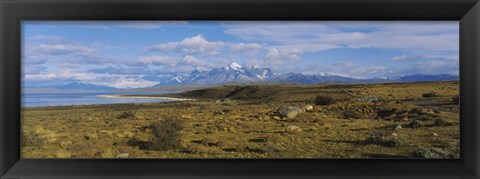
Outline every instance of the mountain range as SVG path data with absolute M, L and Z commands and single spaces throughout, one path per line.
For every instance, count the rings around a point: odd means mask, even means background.
M 271 69 L 267 68 L 262 68 L 258 66 L 245 67 L 234 62 L 222 68 L 215 68 L 209 71 L 205 71 L 201 72 L 196 70 L 187 75 L 177 75 L 164 82 L 156 86 L 180 85 L 191 84 L 198 84 L 207 85 L 227 83 L 234 82 L 238 83 L 261 82 L 289 83 L 306 84 L 329 83 L 364 83 L 387 82 L 411 82 L 434 81 L 459 80 L 459 77 L 455 75 L 444 74 L 432 75 L 418 74 L 396 77 L 386 77 L 380 78 L 378 77 L 366 79 L 361 79 L 342 76 L 335 73 L 320 73 L 312 74 L 294 73 L 292 72 L 280 75 L 274 75 Z
M 231 82 L 245 83 L 252 82 L 256 82 L 267 81 L 273 78 L 273 74 L 271 70 L 267 68 L 261 68 L 257 66 L 253 66 L 248 68 L 242 66 L 234 62 L 222 68 L 215 68 L 209 71 L 200 71 L 196 70 L 192 72 L 188 75 L 178 75 L 173 77 L 165 83 L 160 83 L 159 87 L 160 86 L 170 85 L 187 84 L 201 84 L 205 85 L 226 83 Z
M 87 90 L 102 91 L 106 91 L 117 90 L 117 88 L 110 87 L 106 86 L 102 86 L 90 84 L 87 84 L 79 82 L 73 82 L 75 83 L 70 83 L 65 85 L 53 87 L 53 88 L 63 90 L 69 90 L 73 89 L 82 90 Z
M 397 82 L 411 82 L 434 81 L 439 81 L 458 80 L 460 76 L 445 74 L 430 75 L 422 74 L 417 74 L 394 77 L 378 77 L 366 79 L 361 79 L 342 76 L 335 73 L 317 73 L 313 74 L 295 73 L 292 72 L 279 75 L 275 75 L 270 68 L 262 68 L 258 66 L 245 67 L 234 62 L 224 67 L 212 69 L 208 71 L 200 71 L 196 70 L 186 75 L 177 75 L 165 81 L 160 81 L 160 83 L 152 88 L 171 86 L 178 86 L 199 85 L 203 86 L 216 85 L 227 83 L 232 83 L 236 84 L 240 83 L 285 83 L 306 84 L 329 83 L 374 83 Z M 83 83 L 79 82 L 76 82 L 59 86 L 31 87 L 24 87 L 30 90 L 35 88 L 40 89 L 52 89 L 56 91 L 60 90 L 65 91 L 73 90 L 90 91 L 109 91 L 120 90 L 116 88 Z

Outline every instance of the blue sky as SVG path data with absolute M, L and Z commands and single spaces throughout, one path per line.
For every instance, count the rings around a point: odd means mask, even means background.
M 388 77 L 415 74 L 459 74 L 459 21 L 355 21 L 351 22 L 317 21 L 302 22 L 298 21 L 249 21 L 127 21 L 23 21 L 22 26 L 22 79 L 25 86 L 53 86 L 77 82 L 121 88 L 146 87 L 155 85 L 178 74 L 187 74 L 194 70 L 204 71 L 224 66 L 232 62 L 236 62 L 244 66 L 256 65 L 271 68 L 276 75 L 290 72 L 301 73 L 315 73 L 328 72 L 355 78 Z

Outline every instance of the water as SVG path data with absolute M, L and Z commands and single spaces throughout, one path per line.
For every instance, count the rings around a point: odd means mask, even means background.
M 22 94 L 21 102 L 22 107 L 27 107 L 50 106 L 64 106 L 77 105 L 100 104 L 105 104 L 128 103 L 144 103 L 161 102 L 165 102 L 169 100 L 151 99 L 146 99 L 124 98 L 100 98 L 96 96 L 101 95 L 119 95 L 112 93 L 76 93 L 74 94 Z M 130 94 L 153 94 L 151 93 L 127 93 Z M 163 94 L 161 93 L 153 93 L 156 94 Z

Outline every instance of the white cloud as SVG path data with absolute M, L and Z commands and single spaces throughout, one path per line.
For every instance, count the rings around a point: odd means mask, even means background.
M 90 25 L 83 25 L 79 27 L 86 29 L 99 30 L 112 30 L 113 28 L 109 26 L 103 25 L 99 25 L 94 24 Z
M 259 44 L 255 43 L 229 43 L 230 50 L 235 53 L 247 53 L 252 54 L 256 53 L 263 48 L 263 46 Z
M 22 73 L 25 74 L 38 74 L 43 71 L 47 69 L 47 67 L 43 66 L 32 65 L 28 65 L 26 66 L 22 66 Z
M 150 87 L 159 84 L 159 82 L 151 81 L 143 79 L 138 77 L 126 76 L 114 76 L 109 82 L 93 81 L 91 83 L 96 85 L 100 85 L 113 87 L 118 88 L 137 88 Z
M 51 80 L 56 78 L 57 76 L 56 74 L 52 73 L 42 73 L 40 74 L 26 74 L 24 79 L 27 80 Z
M 48 57 L 43 55 L 31 55 L 27 56 L 22 56 L 22 63 L 24 63 L 24 65 L 33 65 L 44 64 L 47 60 Z
M 188 24 L 188 22 L 186 21 L 101 21 L 97 22 L 67 22 L 63 24 L 71 24 L 78 25 L 78 27 L 86 29 L 97 30 L 112 30 L 116 28 L 122 28 L 134 30 L 156 30 L 168 25 L 181 25 Z
M 196 69 L 199 70 L 206 70 L 211 68 L 215 66 L 213 62 L 217 61 L 221 61 L 219 60 L 210 59 L 208 60 L 200 59 L 196 57 L 191 55 L 187 55 L 183 57 L 179 58 L 165 56 L 161 56 L 157 55 L 155 56 L 144 56 L 139 58 L 140 61 L 146 65 L 163 66 L 162 71 L 163 73 L 172 72 L 190 72 Z
M 74 81 L 78 81 L 89 84 L 99 85 L 112 87 L 119 88 L 136 88 L 147 87 L 155 85 L 160 82 L 151 81 L 141 78 L 142 76 L 127 75 L 111 74 L 102 74 L 82 72 L 78 71 L 74 71 L 70 69 L 66 69 L 58 72 L 52 72 L 37 74 L 26 74 L 24 78 L 26 80 L 37 81 L 48 80 L 53 81 L 51 80 L 58 81 L 68 81 L 72 82 Z
M 126 28 L 130 29 L 143 30 L 150 30 L 159 29 L 166 25 L 177 25 L 188 24 L 188 22 L 186 21 L 125 21 L 127 22 L 122 22 L 116 25 L 118 27 Z
M 157 55 L 155 56 L 145 56 L 139 57 L 139 61 L 146 65 L 152 65 L 163 66 L 174 67 L 178 65 L 179 61 L 178 59 L 172 57 L 162 56 Z
M 187 38 L 186 38 L 179 42 L 171 42 L 163 44 L 159 44 L 148 47 L 147 46 L 147 50 L 158 51 L 162 51 L 177 50 L 183 52 L 181 53 L 190 54 L 198 54 L 196 53 L 205 54 L 218 54 L 218 50 L 226 44 L 223 42 L 213 42 L 207 41 L 201 34 L 193 37 Z
M 92 56 L 96 51 L 92 48 L 82 44 L 76 43 L 62 37 L 56 36 L 52 36 L 38 35 L 34 36 L 27 37 L 26 42 L 22 47 L 22 62 L 28 65 L 33 64 L 41 64 L 45 63 L 49 60 L 57 56 Z
M 43 44 L 32 46 L 31 48 L 27 49 L 27 53 L 31 54 L 32 53 L 37 53 L 49 55 L 57 55 L 78 54 L 90 54 L 94 52 L 94 49 L 81 45 L 77 44 L 69 43 L 65 44 Z M 29 49 L 32 52 L 28 52 Z
M 287 60 L 285 59 L 292 60 L 299 60 L 301 59 L 300 55 L 303 53 L 301 49 L 295 48 L 287 49 L 283 49 L 271 48 L 267 53 L 265 57 L 272 60 L 274 59 L 279 60 Z
M 311 22 L 278 22 L 260 23 L 254 22 L 228 23 L 224 24 L 225 32 L 238 38 L 246 40 L 279 43 L 279 45 L 299 48 L 305 51 L 317 51 L 328 50 L 334 48 L 348 47 L 353 48 L 372 48 L 399 49 L 420 49 L 432 51 L 444 50 L 451 51 L 458 51 L 459 44 L 458 27 L 452 24 L 457 22 L 369 22 L 367 26 L 364 22 Z
M 404 61 L 409 59 L 406 55 L 402 55 L 400 56 L 396 56 L 392 57 L 391 61 Z

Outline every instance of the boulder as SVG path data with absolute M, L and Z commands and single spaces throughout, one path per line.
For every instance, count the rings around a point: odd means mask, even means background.
M 115 157 L 119 158 L 128 158 L 129 157 L 129 153 L 121 153 Z
M 290 125 L 286 127 L 286 132 L 289 133 L 296 133 L 304 131 L 299 127 L 294 125 Z
M 313 105 L 304 105 L 303 108 L 304 110 L 309 112 L 312 111 L 313 111 Z
M 303 112 L 303 109 L 299 108 L 301 107 L 293 106 L 283 106 L 285 107 L 281 107 L 278 109 L 278 113 L 284 117 L 286 117 L 290 119 L 292 119 L 296 117 L 299 112 Z
M 394 128 L 394 130 L 398 130 L 402 129 L 402 126 L 400 125 L 396 125 Z
M 285 116 L 286 117 L 290 119 L 292 119 L 294 118 L 298 115 L 298 111 L 294 110 L 291 110 L 287 111 L 287 112 Z

